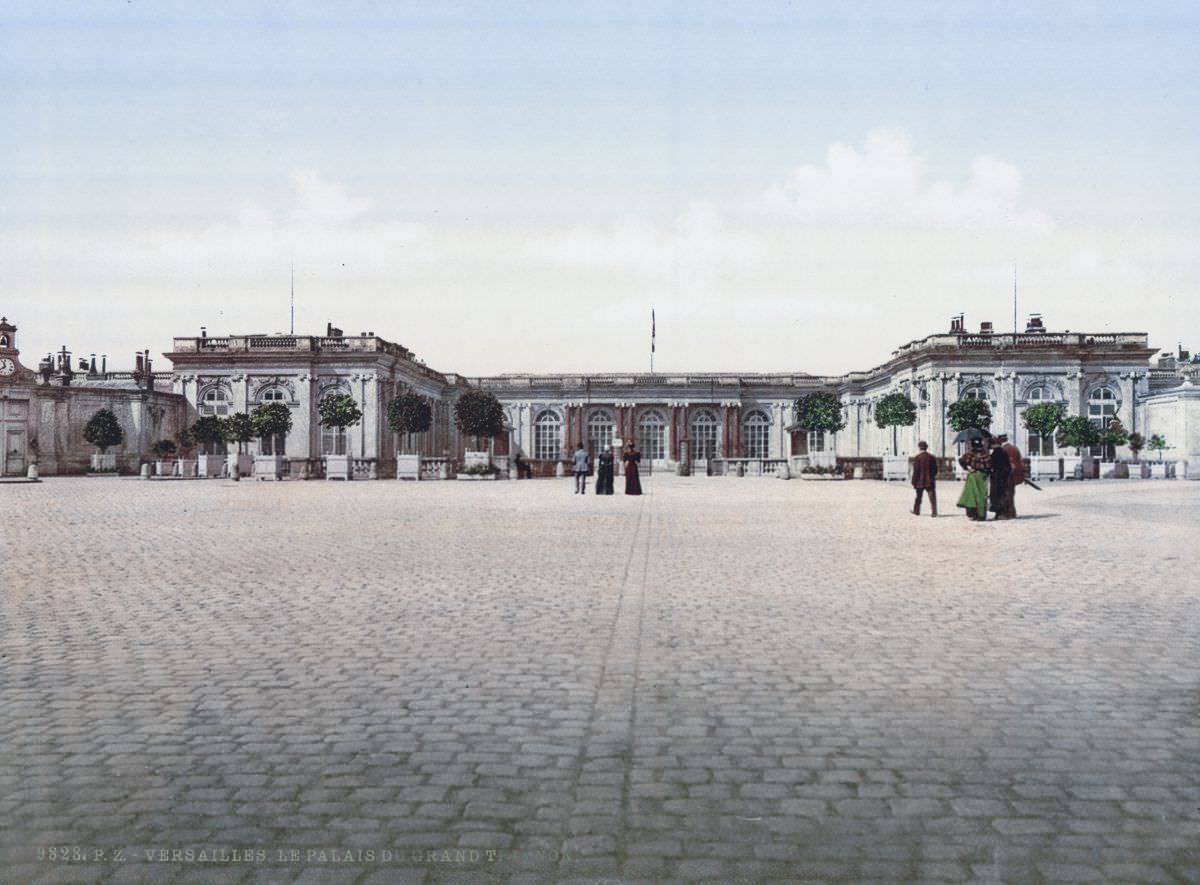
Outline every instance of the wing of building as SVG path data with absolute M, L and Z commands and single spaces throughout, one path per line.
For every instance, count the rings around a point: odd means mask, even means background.
M 280 457 L 284 474 L 298 479 L 324 476 L 330 456 L 349 458 L 355 478 L 395 477 L 398 455 L 418 456 L 426 471 L 463 461 L 466 442 L 452 419 L 454 403 L 467 390 L 491 391 L 503 406 L 507 429 L 490 442 L 491 455 L 501 462 L 518 454 L 540 474 L 553 474 L 580 441 L 592 452 L 633 441 L 652 469 L 678 469 L 681 463 L 693 471 L 772 473 L 782 464 L 823 465 L 914 453 L 920 439 L 938 456 L 952 456 L 956 450 L 947 415 L 951 403 L 971 397 L 991 405 L 993 433 L 1004 432 L 1032 455 L 1056 455 L 1054 439 L 1027 432 L 1021 417 L 1031 405 L 1054 403 L 1101 426 L 1118 419 L 1126 430 L 1169 439 L 1173 458 L 1200 464 L 1200 388 L 1194 386 L 1198 366 L 1183 354 L 1156 356 L 1144 333 L 1085 333 L 1047 330 L 1035 315 L 1022 333 L 995 333 L 988 322 L 968 332 L 961 316 L 951 320 L 950 330 L 904 344 L 874 368 L 839 376 L 741 372 L 695 373 L 511 374 L 470 378 L 429 368 L 406 348 L 369 332 L 349 336 L 329 325 L 323 335 L 247 335 L 178 337 L 166 355 L 174 370 L 169 376 L 149 372 L 149 354 L 129 373 L 110 373 L 93 358 L 73 373 L 69 354 L 49 355 L 34 372 L 16 361 L 15 328 L 0 321 L 0 361 L 8 354 L 15 371 L 0 377 L 0 436 L 5 442 L 4 474 L 17 472 L 34 456 L 48 473 L 85 470 L 90 449 L 79 434 L 91 411 L 106 405 L 120 412 L 134 432 L 118 450 L 121 467 L 134 470 L 153 441 L 205 416 L 226 417 L 278 402 L 293 416 L 288 433 L 251 443 L 250 449 Z M 402 440 L 387 423 L 388 405 L 402 393 L 419 393 L 433 410 L 430 430 Z M 822 432 L 795 424 L 795 401 L 817 391 L 836 396 L 846 425 L 838 432 Z M 344 429 L 322 425 L 318 404 L 334 393 L 350 397 L 361 411 L 361 421 Z M 915 406 L 914 424 L 881 427 L 875 411 L 884 397 L 899 393 Z M 1112 460 L 1130 456 L 1128 449 L 1102 446 L 1094 454 Z

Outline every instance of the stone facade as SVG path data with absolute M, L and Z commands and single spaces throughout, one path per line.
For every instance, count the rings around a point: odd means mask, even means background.
M 109 449 L 120 472 L 137 473 L 141 463 L 150 457 L 150 447 L 157 438 L 174 438 L 188 419 L 185 401 L 170 391 L 170 374 L 155 373 L 143 355 L 138 356 L 138 368 L 131 372 L 107 372 L 92 358 L 76 368 L 67 349 L 42 359 L 36 371 L 21 364 L 17 328 L 0 317 L 0 476 L 24 476 L 33 465 L 41 475 L 75 474 L 87 472 L 96 449 L 83 438 L 84 427 L 98 409 L 113 411 L 124 435 L 122 443 Z
M 412 450 L 425 457 L 461 458 L 462 445 L 452 419 L 452 407 L 458 391 L 467 388 L 463 379 L 427 368 L 408 349 L 368 333 L 349 337 L 330 327 L 325 335 L 239 335 L 224 337 L 175 338 L 172 351 L 166 354 L 175 368 L 175 390 L 184 398 L 193 417 L 251 412 L 258 405 L 281 401 L 292 412 L 293 428 L 282 442 L 291 477 L 308 478 L 324 475 L 323 458 L 329 454 L 350 455 L 358 478 L 394 477 L 398 440 L 387 424 L 387 405 L 401 392 L 413 392 L 428 398 L 434 410 L 432 430 L 413 439 Z M 316 408 L 323 397 L 338 393 L 351 395 L 363 413 L 362 421 L 342 434 L 320 425 Z M 265 449 L 264 440 L 251 445 L 255 453 Z

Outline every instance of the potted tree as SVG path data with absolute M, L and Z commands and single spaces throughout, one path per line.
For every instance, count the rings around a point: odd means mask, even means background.
M 947 409 L 947 420 L 951 429 L 958 433 L 966 431 L 977 430 L 988 434 L 992 417 L 990 406 L 986 399 L 967 397 L 950 404 Z M 962 478 L 965 474 L 956 459 L 955 466 L 955 473 L 957 478 Z
M 203 416 L 196 420 L 190 428 L 191 435 L 203 450 L 198 458 L 198 472 L 200 477 L 218 477 L 222 475 L 226 461 L 224 428 L 221 419 L 215 416 Z
M 495 476 L 496 472 L 491 462 L 490 448 L 483 443 L 484 439 L 490 440 L 504 430 L 504 409 L 493 393 L 479 390 L 470 390 L 463 393 L 454 404 L 455 422 L 460 432 L 475 439 L 476 450 L 465 452 L 466 469 L 463 473 L 469 476 L 480 475 Z
M 179 476 L 191 478 L 196 476 L 197 468 L 197 460 L 193 457 L 197 442 L 193 436 L 189 427 L 184 427 L 176 435 L 179 458 L 176 467 Z
M 117 474 L 116 453 L 108 454 L 107 448 L 118 445 L 123 441 L 123 432 L 113 412 L 108 409 L 100 409 L 93 414 L 85 426 L 83 434 L 85 440 L 98 448 L 100 452 L 92 454 L 90 472 L 96 474 Z
M 156 476 L 165 477 L 174 475 L 174 455 L 176 451 L 176 445 L 174 441 L 169 439 L 161 439 L 152 444 L 151 451 L 156 455 L 155 470 Z
M 1024 425 L 1030 433 L 1038 436 L 1039 450 L 1038 454 L 1030 454 L 1030 478 L 1035 481 L 1046 479 L 1054 480 L 1063 478 L 1063 469 L 1062 460 L 1056 455 L 1046 453 L 1046 448 L 1053 448 L 1053 435 L 1059 426 L 1064 416 L 1063 406 L 1055 403 L 1041 403 L 1027 408 L 1022 418 Z
M 222 420 L 222 430 L 226 442 L 237 444 L 237 452 L 227 456 L 229 460 L 229 476 L 236 480 L 243 476 L 251 475 L 253 468 L 253 456 L 248 453 L 247 446 L 255 437 L 254 423 L 250 415 L 244 412 L 238 412 Z
M 1092 456 L 1082 454 L 1083 449 L 1097 444 L 1100 439 L 1100 431 L 1087 416 L 1073 416 L 1062 419 L 1057 430 L 1056 445 L 1076 448 L 1076 457 L 1072 459 L 1064 458 L 1064 476 L 1080 478 L 1090 478 L 1092 471 Z
M 260 449 L 254 460 L 253 472 L 256 479 L 263 480 L 275 480 L 282 479 L 286 469 L 285 440 L 292 427 L 292 417 L 289 407 L 279 401 L 256 406 L 250 416 L 255 435 L 260 439 Z
M 1128 433 L 1119 419 L 1114 417 L 1108 424 L 1100 429 L 1100 441 L 1102 462 L 1107 462 L 1110 466 L 1101 468 L 1101 475 L 1105 477 L 1117 477 L 1116 462 L 1116 448 L 1126 445 L 1128 441 Z
M 1127 444 L 1133 457 L 1134 463 L 1139 462 L 1140 453 L 1146 446 L 1146 440 L 1141 434 L 1135 431 L 1130 433 Z
M 402 450 L 397 454 L 397 478 L 407 480 L 420 480 L 420 455 L 410 452 L 412 445 L 412 434 L 426 433 L 432 425 L 432 408 L 426 398 L 414 393 L 404 393 L 388 404 L 387 417 L 390 428 L 404 439 Z
M 819 432 L 823 434 L 834 434 L 845 427 L 840 400 L 835 394 L 821 391 L 808 394 L 796 400 L 794 404 L 795 424 L 805 432 Z M 831 451 L 827 459 L 830 463 L 819 465 L 815 463 L 819 459 L 810 454 L 809 467 L 836 467 L 836 453 Z M 800 469 L 801 476 L 812 476 L 817 474 L 806 474 Z
M 917 408 L 915 403 L 903 393 L 896 392 L 887 395 L 880 400 L 875 409 L 874 420 L 879 429 L 892 428 L 893 442 L 891 455 L 883 456 L 883 476 L 885 480 L 897 479 L 904 480 L 908 475 L 908 456 L 899 454 L 897 427 L 902 426 L 912 426 L 917 420 Z
M 1158 453 L 1158 463 L 1151 465 L 1151 478 L 1161 479 L 1167 477 L 1167 465 L 1162 462 L 1163 452 L 1170 447 L 1165 436 L 1158 434 L 1153 434 L 1148 441 L 1147 448 Z
M 318 415 L 320 425 L 334 429 L 333 452 L 325 454 L 326 470 L 326 479 L 350 481 L 353 476 L 352 458 L 347 451 L 346 428 L 357 425 L 364 415 L 350 394 L 332 394 L 322 398 L 318 404 Z

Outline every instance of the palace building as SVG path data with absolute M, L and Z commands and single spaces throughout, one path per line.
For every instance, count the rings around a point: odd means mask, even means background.
M 498 461 L 520 453 L 540 475 L 552 475 L 580 440 L 594 453 L 619 441 L 634 440 L 653 469 L 770 474 L 785 462 L 795 467 L 914 453 L 921 438 L 940 456 L 956 454 L 946 409 L 959 398 L 984 398 L 991 404 L 993 433 L 1006 432 L 1028 455 L 1054 455 L 1054 440 L 1027 433 L 1020 415 L 1034 403 L 1059 403 L 1069 415 L 1085 415 L 1101 426 L 1118 419 L 1128 431 L 1166 436 L 1173 460 L 1190 460 L 1200 474 L 1200 387 L 1195 386 L 1198 365 L 1181 354 L 1158 356 L 1143 333 L 1050 332 L 1035 314 L 1020 333 L 997 333 L 988 322 L 969 332 L 961 316 L 952 319 L 948 330 L 904 344 L 873 369 L 836 376 L 784 373 L 513 374 L 470 378 L 429 368 L 406 348 L 369 332 L 351 336 L 329 325 L 323 335 L 252 335 L 176 337 L 168 354 L 172 372 L 152 372 L 149 353 L 139 354 L 131 372 L 110 372 L 94 355 L 73 368 L 70 353 L 48 354 L 34 371 L 19 364 L 15 327 L 0 319 L 0 440 L 5 441 L 0 473 L 17 475 L 34 459 L 44 474 L 82 472 L 92 449 L 82 440 L 82 426 L 97 408 L 112 408 L 128 433 L 117 451 L 120 468 L 135 472 L 155 439 L 170 437 L 199 417 L 249 412 L 259 405 L 282 402 L 292 412 L 292 429 L 285 437 L 253 443 L 256 452 L 284 457 L 287 475 L 297 478 L 321 477 L 328 455 L 350 455 L 355 478 L 392 478 L 401 449 L 420 455 L 427 475 L 443 475 L 464 457 L 464 442 L 453 423 L 453 403 L 463 391 L 479 388 L 494 393 L 505 409 L 507 430 L 492 443 Z M 401 445 L 386 421 L 388 403 L 403 392 L 416 392 L 433 405 L 433 427 Z M 824 434 L 794 426 L 794 401 L 817 390 L 837 395 L 847 425 L 838 433 Z M 343 431 L 321 426 L 316 409 L 322 398 L 336 393 L 351 395 L 364 415 L 360 423 Z M 884 396 L 899 391 L 917 406 L 916 424 L 894 430 L 877 427 L 874 409 Z M 1128 451 L 1095 451 L 1102 458 L 1128 457 Z

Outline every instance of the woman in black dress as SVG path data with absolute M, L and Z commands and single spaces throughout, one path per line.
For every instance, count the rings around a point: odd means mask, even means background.
M 634 442 L 629 442 L 622 456 L 625 474 L 625 495 L 641 495 L 642 491 L 640 483 L 638 465 L 641 459 L 641 453 L 634 447 Z
M 614 456 L 610 448 L 605 448 L 598 457 L 597 474 L 595 494 L 600 495 L 612 495 L 614 484 Z

